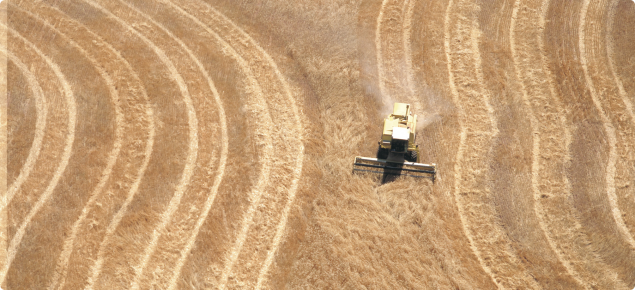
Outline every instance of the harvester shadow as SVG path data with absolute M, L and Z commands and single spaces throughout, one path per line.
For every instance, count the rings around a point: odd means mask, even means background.
M 382 185 L 388 183 L 396 181 L 397 179 L 403 175 L 403 164 L 393 163 L 388 163 L 389 166 L 393 168 L 389 169 L 383 169 L 383 173 L 380 182 Z
M 388 163 L 387 166 L 376 166 L 370 165 L 375 168 L 363 167 L 365 168 L 353 168 L 353 172 L 356 172 L 360 174 L 376 176 L 379 180 L 382 185 L 388 183 L 396 181 L 401 177 L 430 179 L 434 182 L 435 178 L 434 174 L 425 173 L 424 175 L 413 174 L 410 169 L 404 168 L 404 164 L 398 163 Z M 361 165 L 356 163 L 355 165 Z

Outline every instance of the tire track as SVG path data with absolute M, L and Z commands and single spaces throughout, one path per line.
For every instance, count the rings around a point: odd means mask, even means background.
M 217 191 L 223 176 L 228 152 L 228 143 L 226 117 L 217 91 L 210 77 L 200 61 L 188 47 L 176 36 L 166 29 L 166 27 L 155 21 L 148 15 L 125 2 L 126 6 L 137 13 L 146 15 L 143 17 L 161 31 L 168 35 L 195 63 L 197 68 L 203 75 L 208 85 L 214 96 L 219 111 L 222 135 L 221 141 L 222 143 L 221 154 L 216 176 L 208 197 L 205 201 L 203 209 L 209 211 L 217 193 Z M 171 203 L 169 208 L 165 211 L 169 213 L 162 221 L 155 230 L 155 235 L 146 249 L 139 268 L 140 270 L 135 277 L 132 283 L 132 289 L 137 289 L 141 286 L 140 282 L 145 273 L 148 277 L 148 272 L 143 273 L 156 251 L 157 257 L 162 253 L 157 252 L 157 244 L 164 245 L 168 243 L 164 242 L 158 243 L 160 237 L 165 238 L 164 232 L 175 232 L 167 228 L 170 226 L 177 225 L 181 225 L 180 231 L 183 231 L 183 223 L 189 221 L 200 214 L 190 212 L 189 214 L 183 214 L 184 218 L 180 218 L 175 214 L 178 209 L 178 203 Z M 169 259 L 164 258 L 163 261 L 155 261 L 154 265 L 158 265 L 162 263 L 170 263 Z M 186 256 L 190 250 L 180 252 L 180 257 Z M 177 235 L 171 239 L 183 240 L 181 235 Z M 156 272 L 151 272 L 157 278 Z M 150 285 L 156 285 L 154 280 Z M 162 249 L 166 252 L 170 249 Z M 168 225 L 171 221 L 173 225 Z
M 565 126 L 555 126 L 553 121 L 547 120 L 543 117 L 550 115 L 557 119 L 558 112 L 549 112 L 550 103 L 560 107 L 561 103 L 552 101 L 554 89 L 543 80 L 553 80 L 545 68 L 540 49 L 540 39 L 544 26 L 540 19 L 539 11 L 545 7 L 538 1 L 531 1 L 515 0 L 514 9 L 510 29 L 510 42 L 516 77 L 520 80 L 524 105 L 528 108 L 532 131 L 532 188 L 536 215 L 538 220 L 540 229 L 544 234 L 551 250 L 556 256 L 557 260 L 580 287 L 588 288 L 578 273 L 564 256 L 551 234 L 546 228 L 545 209 L 541 200 L 541 195 L 554 195 L 553 189 L 545 190 L 551 186 L 565 181 L 567 177 L 554 174 L 544 174 L 550 163 L 550 154 L 557 153 L 556 148 L 548 146 L 549 142 L 544 140 L 555 140 L 554 136 L 564 135 L 571 136 Z M 564 133 L 553 135 L 555 127 L 563 128 Z M 516 42 L 517 29 L 526 37 L 520 37 Z M 554 126 L 550 131 L 544 127 Z M 533 26 L 534 23 L 541 23 L 538 27 Z M 563 150 L 567 145 L 559 144 Z M 545 0 L 545 4 L 551 0 Z M 560 159 L 564 162 L 564 158 Z
M 570 82 L 564 81 L 563 77 L 572 78 L 570 68 L 563 67 L 566 62 L 571 66 L 572 60 L 566 58 L 565 52 L 571 52 L 573 45 L 568 43 L 563 39 L 559 39 L 551 34 L 562 35 L 567 28 L 566 36 L 571 34 L 572 23 L 559 20 L 567 18 L 559 11 L 572 11 L 569 4 L 558 2 L 552 2 L 544 0 L 540 13 L 541 35 L 539 45 L 542 56 L 543 70 L 551 76 L 548 80 L 555 100 L 562 100 L 562 109 L 543 105 L 553 117 L 546 119 L 545 124 L 549 125 L 554 124 L 553 129 L 560 127 L 565 128 L 565 150 L 554 148 L 559 155 L 563 156 L 564 162 L 557 167 L 548 169 L 566 178 L 563 184 L 553 184 L 546 189 L 552 189 L 541 195 L 541 201 L 547 217 L 548 228 L 553 240 L 557 242 L 560 253 L 570 261 L 572 267 L 591 288 L 616 289 L 626 289 L 624 283 L 620 281 L 617 274 L 609 270 L 598 255 L 592 244 L 589 234 L 583 226 L 579 216 L 580 212 L 575 202 L 576 195 L 584 194 L 584 192 L 573 194 L 575 190 L 582 191 L 580 185 L 576 185 L 575 172 L 574 156 L 576 152 L 575 136 L 571 129 L 579 120 L 579 113 L 572 112 L 572 108 L 566 107 L 568 97 L 575 94 L 584 94 L 576 91 Z M 559 139 L 551 139 L 547 144 L 551 146 Z M 592 114 L 587 114 L 585 118 L 591 118 Z M 555 20 L 548 16 L 554 15 Z M 586 175 L 586 179 L 592 178 Z
M 614 86 L 614 80 L 608 79 L 608 68 L 603 66 L 601 60 L 605 59 L 605 52 L 600 42 L 602 34 L 606 33 L 603 25 L 596 25 L 596 23 L 604 24 L 604 14 L 606 5 L 605 1 L 597 1 L 590 7 L 590 0 L 584 0 L 580 17 L 579 32 L 579 45 L 583 70 L 587 87 L 588 87 L 594 104 L 600 114 L 604 128 L 607 133 L 610 147 L 609 160 L 607 167 L 606 180 L 608 188 L 607 193 L 613 218 L 621 235 L 631 247 L 631 251 L 635 250 L 635 241 L 624 221 L 622 212 L 619 206 L 616 185 L 616 178 L 622 180 L 629 180 L 633 174 L 633 170 L 628 168 L 629 157 L 633 156 L 632 151 L 635 145 L 633 128 L 629 119 L 634 113 L 627 111 L 627 105 L 620 96 L 619 89 Z M 591 46 L 588 51 L 586 44 L 587 38 L 586 27 L 589 22 Z M 587 14 L 591 14 L 592 20 L 587 23 Z
M 48 113 L 48 106 L 47 101 L 37 80 L 34 75 L 30 72 L 28 67 L 13 54 L 7 51 L 3 46 L 2 51 L 20 70 L 26 78 L 30 88 L 36 100 L 36 127 L 34 139 L 26 160 L 22 167 L 18 176 L 13 183 L 9 185 L 9 188 L 4 196 L 2 204 L 0 204 L 0 212 L 4 210 L 11 201 L 24 182 L 29 176 L 39 156 L 42 147 L 42 143 L 45 135 L 46 121 Z
M 130 25 L 126 23 L 120 18 L 104 8 L 101 5 L 89 0 L 87 3 L 108 15 L 129 31 L 145 42 L 155 53 L 168 68 L 175 81 L 177 82 L 187 108 L 189 133 L 189 144 L 188 149 L 187 162 L 173 198 L 168 208 L 172 209 L 174 204 L 178 204 L 186 188 L 193 173 L 198 151 L 198 121 L 187 86 L 174 65 L 163 51 L 159 49 L 156 45 Z M 91 269 L 91 274 L 88 281 L 87 289 L 93 289 L 99 277 L 104 261 L 105 248 L 124 215 L 127 210 L 128 206 L 132 200 L 132 195 L 126 201 L 122 207 L 117 213 L 108 227 L 104 239 L 100 245 L 95 263 Z M 158 233 L 155 231 L 153 234 L 153 241 Z M 137 275 L 141 270 L 137 267 L 135 271 Z M 163 220 L 167 218 L 165 212 L 161 219 Z M 172 213 L 169 210 L 167 216 Z
M 70 236 L 65 239 L 64 246 L 54 273 L 54 277 L 48 288 L 52 289 L 63 288 L 73 247 L 80 228 L 96 205 L 108 205 L 108 200 L 104 200 L 102 193 L 108 191 L 111 195 L 118 190 L 112 186 L 116 183 L 125 188 L 129 188 L 132 182 L 133 196 L 147 165 L 152 149 L 154 133 L 154 125 L 152 121 L 152 109 L 148 107 L 148 99 L 143 86 L 137 86 L 130 89 L 126 79 L 131 79 L 137 84 L 141 84 L 137 76 L 128 63 L 107 44 L 76 22 L 62 21 L 63 17 L 59 11 L 52 16 L 53 21 L 47 21 L 43 19 L 49 12 L 30 5 L 29 9 L 38 11 L 39 17 L 25 10 L 23 11 L 53 30 L 73 46 L 92 63 L 106 81 L 108 85 L 111 95 L 116 97 L 117 124 L 115 145 L 107 166 L 97 186 L 93 191 L 80 216 L 73 225 Z M 144 152 L 134 152 L 142 146 L 135 139 L 134 132 L 143 131 L 144 120 L 149 120 L 148 129 L 149 140 L 146 144 Z M 120 163 L 118 167 L 124 166 L 121 160 L 117 162 L 117 157 L 122 150 L 121 159 L 130 161 L 125 169 L 118 168 L 122 173 L 115 173 L 115 180 L 118 176 L 121 181 L 109 181 L 109 177 L 115 167 L 115 163 Z M 87 47 L 90 51 L 99 52 L 103 55 L 114 56 L 118 63 L 111 65 L 108 60 L 100 62 L 90 55 L 97 55 L 98 53 L 90 53 L 81 47 Z M 143 156 L 142 164 L 135 180 L 125 177 L 134 175 L 130 160 L 134 160 L 136 156 Z M 79 44 L 65 34 L 71 32 L 78 27 L 82 27 L 79 33 L 83 33 L 83 37 L 89 36 L 93 39 L 74 37 L 83 44 Z M 127 69 L 122 75 L 116 71 L 123 67 Z M 107 52 L 102 49 L 104 45 L 109 48 Z M 85 238 L 90 234 L 86 233 L 81 236 Z M 134 108 L 141 105 L 142 110 Z M 123 91 L 120 95 L 116 88 Z M 139 91 L 142 96 L 135 96 Z M 146 104 L 141 104 L 139 97 Z M 128 112 L 125 117 L 122 111 Z M 93 215 L 92 220 L 98 220 Z M 28 6 L 27 2 L 21 5 Z M 65 29 L 65 33 L 59 29 Z M 117 100 L 122 96 L 121 101 Z
M 158 224 L 159 211 L 165 209 L 181 176 L 186 159 L 188 136 L 187 112 L 177 84 L 172 78 L 168 69 L 160 63 L 160 59 L 140 40 L 114 20 L 90 5 L 77 1 L 66 2 L 46 3 L 64 12 L 72 20 L 79 21 L 111 46 L 137 71 L 150 100 L 150 105 L 154 112 L 153 121 L 156 125 L 153 152 L 142 180 L 131 189 L 130 180 L 135 178 L 136 171 L 125 177 L 128 182 L 119 182 L 114 185 L 116 190 L 103 195 L 103 200 L 99 200 L 81 229 L 69 266 L 66 288 L 85 288 L 87 276 L 96 259 L 97 250 L 111 221 L 124 205 L 128 208 L 105 250 L 107 254 L 99 281 L 118 288 L 130 286 L 122 284 L 126 280 L 116 280 L 115 272 L 133 275 L 137 256 L 141 252 L 152 231 L 149 225 Z M 143 156 L 135 156 L 134 164 L 129 164 L 135 171 L 141 166 Z M 136 150 L 143 150 L 144 141 L 138 138 Z M 85 18 L 84 15 L 94 15 L 91 19 L 100 18 L 95 22 Z M 133 251 L 126 253 L 127 247 L 136 247 Z M 128 196 L 128 191 L 136 192 L 135 196 Z M 108 60 L 117 58 L 114 54 Z M 111 260 L 118 262 L 112 266 Z M 205 117 L 198 121 L 203 122 Z
M 29 212 L 9 244 L 7 252 L 7 261 L 5 266 L 0 273 L 0 281 L 4 282 L 9 269 L 14 259 L 17 252 L 17 248 L 20 244 L 30 221 L 41 208 L 51 195 L 57 185 L 62 174 L 65 170 L 70 158 L 72 148 L 75 137 L 76 114 L 77 116 L 75 99 L 72 91 L 70 85 L 56 63 L 54 63 L 36 47 L 21 35 L 14 31 L 3 23 L 2 26 L 9 30 L 17 39 L 24 43 L 46 62 L 55 75 L 62 84 L 62 90 L 65 97 L 66 104 L 69 112 L 68 121 L 68 130 L 60 163 L 57 167 L 50 182 L 36 203 Z
M 490 275 L 499 288 L 513 288 L 520 287 L 537 289 L 541 287 L 526 271 L 511 250 L 511 243 L 502 230 L 496 226 L 498 223 L 496 210 L 491 204 L 491 194 L 489 188 L 483 186 L 483 181 L 489 177 L 486 169 L 491 149 L 487 144 L 492 144 L 498 134 L 497 124 L 489 100 L 489 96 L 479 84 L 483 83 L 483 74 L 480 68 L 482 63 L 478 44 L 481 32 L 475 19 L 479 6 L 462 1 L 455 2 L 450 1 L 446 14 L 446 29 L 445 42 L 451 88 L 455 104 L 457 103 L 462 131 L 455 169 L 455 195 L 464 229 L 472 248 L 486 272 Z M 454 21 L 450 21 L 452 14 L 457 14 Z M 452 31 L 458 34 L 450 40 Z M 473 219 L 478 221 L 478 225 L 469 221 Z

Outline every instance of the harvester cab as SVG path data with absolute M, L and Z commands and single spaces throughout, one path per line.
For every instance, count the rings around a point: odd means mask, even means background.
M 419 146 L 415 143 L 416 135 L 417 114 L 412 114 L 410 104 L 400 103 L 395 103 L 393 109 L 393 113 L 384 120 L 383 133 L 378 145 L 378 149 L 376 158 L 362 157 L 356 156 L 353 169 L 354 172 L 367 172 L 380 173 L 394 175 L 404 175 L 418 177 L 430 177 L 434 180 L 436 173 L 436 164 L 427 164 L 419 163 Z

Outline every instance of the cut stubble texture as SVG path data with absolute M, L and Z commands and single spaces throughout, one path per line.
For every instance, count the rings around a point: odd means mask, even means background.
M 0 1 L 0 88 L 5 98 L 0 109 L 3 152 L 0 156 L 4 177 L 0 215 L 0 286 L 4 289 L 420 289 L 631 289 L 635 284 L 635 152 L 635 81 L 635 5 L 627 0 L 579 1 L 523 0 L 470 1 L 366 0 L 293 1 L 169 0 L 145 1 L 136 0 Z M 395 101 L 409 103 L 421 121 L 416 130 L 421 162 L 437 164 L 436 180 L 351 173 L 354 156 L 375 157 L 383 120 Z

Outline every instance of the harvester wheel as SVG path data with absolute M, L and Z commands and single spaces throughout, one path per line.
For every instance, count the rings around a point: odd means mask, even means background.
M 382 148 L 381 147 L 380 145 L 377 152 L 377 158 L 380 159 L 387 159 L 388 156 L 391 150 Z
M 408 155 L 409 155 L 408 161 L 413 162 L 418 162 L 418 156 L 417 151 L 413 151 L 415 150 L 411 151 L 410 151 Z

